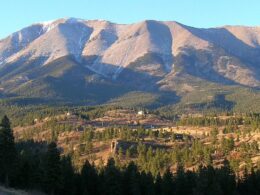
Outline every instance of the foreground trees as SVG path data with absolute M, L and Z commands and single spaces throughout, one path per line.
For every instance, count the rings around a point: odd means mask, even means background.
M 21 189 L 42 191 L 48 194 L 77 195 L 100 195 L 120 194 L 127 195 L 187 195 L 206 195 L 210 194 L 223 195 L 243 195 L 260 194 L 260 171 L 247 170 L 243 177 L 236 178 L 234 173 L 230 167 L 229 162 L 225 161 L 224 165 L 220 168 L 215 168 L 210 165 L 206 166 L 202 166 L 196 171 L 185 171 L 181 164 L 178 165 L 177 172 L 173 174 L 169 166 L 164 173 L 159 172 L 155 177 L 148 171 L 141 171 L 135 162 L 129 162 L 129 164 L 118 168 L 113 158 L 109 159 L 105 166 L 97 167 L 87 160 L 81 170 L 75 170 L 72 165 L 70 157 L 61 157 L 59 149 L 54 142 L 48 144 L 44 143 L 37 143 L 30 141 L 15 144 L 13 135 L 8 118 L 4 117 L 0 124 L 0 182 L 4 185 Z M 141 155 L 138 160 L 143 162 Z M 144 151 L 140 145 L 139 151 Z
M 44 187 L 50 195 L 51 194 L 56 194 L 58 193 L 60 188 L 61 188 L 61 164 L 60 155 L 55 142 L 54 144 L 53 142 L 49 144 L 47 150 L 44 160 L 44 168 L 45 166 L 44 174 L 44 179 L 43 177 L 44 184 L 43 182 Z
M 4 116 L 0 124 L 0 181 L 2 182 L 8 187 L 10 183 L 10 179 L 14 176 L 16 165 L 17 156 L 15 146 L 13 133 L 10 126 L 10 122 L 6 115 Z

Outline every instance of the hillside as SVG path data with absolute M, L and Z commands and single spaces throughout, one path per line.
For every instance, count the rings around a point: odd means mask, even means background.
M 10 177 L 10 186 L 19 189 L 42 191 L 48 194 L 82 194 L 86 192 L 93 194 L 106 194 L 109 189 L 111 195 L 116 191 L 120 194 L 126 194 L 120 191 L 131 188 L 133 184 L 144 194 L 179 194 L 183 185 L 191 185 L 184 194 L 193 194 L 194 191 L 198 193 L 202 191 L 207 194 L 212 185 L 219 187 L 212 187 L 213 191 L 219 189 L 227 194 L 238 193 L 243 195 L 250 185 L 255 193 L 247 194 L 259 194 L 258 186 L 260 161 L 259 150 L 259 140 L 260 114 L 253 114 L 223 113 L 219 115 L 212 113 L 208 115 L 196 114 L 169 115 L 161 111 L 148 110 L 128 109 L 112 106 L 92 107 L 80 106 L 76 107 L 66 106 L 62 107 L 30 106 L 18 106 L 10 105 L 8 113 L 12 119 L 11 124 L 7 116 L 3 117 L 0 125 L 1 141 L 1 162 L 9 162 L 0 164 L 4 168 L 9 168 L 7 172 L 2 172 Z M 18 194 L 24 192 L 0 188 L 0 192 Z M 163 192 L 167 183 L 169 184 L 171 193 Z M 8 181 L 1 175 L 1 183 L 8 185 Z M 228 180 L 232 189 L 226 188 Z M 155 190 L 157 185 L 162 190 Z M 148 185 L 153 187 L 143 188 Z
M 71 155 L 75 167 L 81 167 L 87 159 L 93 162 L 97 165 L 107 162 L 110 157 L 114 157 L 118 160 L 117 163 L 126 164 L 131 160 L 139 162 L 137 145 L 144 144 L 147 150 L 152 147 L 153 151 L 160 150 L 166 158 L 158 159 L 154 157 L 147 161 L 138 165 L 147 171 L 151 171 L 155 176 L 159 171 L 164 172 L 166 164 L 173 170 L 171 171 L 176 171 L 176 163 L 182 162 L 185 168 L 189 170 L 197 169 L 200 164 L 206 165 L 210 162 L 214 167 L 218 167 L 222 165 L 224 160 L 228 159 L 231 163 L 232 168 L 239 174 L 246 167 L 258 167 L 260 162 L 258 145 L 260 140 L 259 133 L 259 115 L 220 115 L 216 116 L 204 115 L 188 115 L 178 116 L 173 120 L 165 119 L 164 117 L 152 112 L 145 111 L 139 115 L 137 110 L 106 108 L 95 108 L 93 109 L 76 109 L 73 111 L 47 117 L 34 119 L 33 124 L 20 124 L 14 128 L 14 134 L 18 143 L 33 140 L 37 143 L 47 143 L 55 140 L 63 155 Z M 158 166 L 156 170 L 148 163 L 157 162 L 154 166 Z

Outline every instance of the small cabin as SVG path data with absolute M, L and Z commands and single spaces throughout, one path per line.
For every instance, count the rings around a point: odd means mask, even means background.
M 184 141 L 185 139 L 190 141 L 191 140 L 194 138 L 190 135 L 184 134 L 174 134 L 174 139 L 177 141 Z
M 80 125 L 81 126 L 77 126 L 76 130 L 80 132 L 84 131 L 84 127 Z
M 144 115 L 144 111 L 141 110 L 136 113 L 141 116 Z

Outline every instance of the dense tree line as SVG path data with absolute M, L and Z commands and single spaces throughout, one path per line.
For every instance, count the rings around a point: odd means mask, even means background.
M 217 116 L 209 116 L 195 117 L 187 116 L 189 117 L 184 117 L 180 119 L 177 121 L 177 125 L 199 126 L 226 126 L 229 128 L 231 128 L 240 125 L 245 125 L 250 126 L 255 129 L 259 127 L 260 125 L 260 114 L 254 113 L 249 113 L 247 114 L 235 116 L 234 115 L 230 116 L 226 116 L 228 117 L 224 119 Z
M 225 161 L 223 166 L 219 168 L 213 168 L 210 164 L 201 166 L 195 171 L 185 171 L 180 161 L 176 173 L 172 173 L 170 165 L 164 165 L 166 170 L 155 175 L 147 170 L 141 169 L 138 161 L 143 162 L 151 160 L 152 152 L 149 148 L 148 150 L 142 145 L 138 145 L 138 158 L 137 163 L 132 161 L 122 166 L 118 166 L 113 158 L 109 159 L 106 165 L 97 167 L 86 160 L 81 170 L 75 170 L 72 164 L 70 157 L 60 155 L 60 150 L 54 142 L 48 144 L 44 143 L 37 143 L 30 141 L 19 143 L 15 143 L 9 119 L 5 117 L 1 120 L 0 127 L 0 182 L 5 186 L 28 190 L 37 190 L 45 192 L 48 194 L 77 195 L 83 194 L 106 195 L 118 194 L 131 195 L 145 194 L 150 195 L 156 195 L 160 194 L 165 195 L 189 194 L 194 195 L 214 194 L 218 195 L 247 194 L 260 194 L 260 171 L 246 170 L 243 177 L 236 177 L 234 172 L 231 168 L 229 162 Z M 194 142 L 193 149 L 198 155 L 203 148 L 199 142 Z M 232 142 L 223 141 L 229 147 L 233 147 Z
M 5 101 L 4 100 L 0 100 L 0 107 L 1 105 L 0 113 L 0 117 L 2 117 L 6 114 L 11 118 L 13 126 L 19 126 L 17 125 L 23 126 L 30 125 L 34 124 L 34 119 L 38 119 L 40 121 L 47 117 L 51 118 L 61 114 L 64 114 L 68 112 L 74 114 L 80 118 L 86 120 L 93 119 L 98 117 L 102 117 L 106 111 L 117 109 L 121 108 L 120 107 L 112 106 L 72 106 L 74 105 L 65 106 L 62 104 L 57 103 L 52 105 L 53 104 L 37 104 L 15 103 L 12 102 L 8 103 L 4 103 Z
M 221 119 L 218 117 L 210 117 L 205 116 L 201 117 L 185 117 L 180 119 L 177 123 L 177 125 L 181 125 L 198 126 L 229 126 L 242 125 L 243 123 L 243 117 L 232 117 L 225 119 Z

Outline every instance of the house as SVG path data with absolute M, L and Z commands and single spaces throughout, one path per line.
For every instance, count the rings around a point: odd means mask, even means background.
M 80 125 L 76 128 L 76 130 L 82 132 L 80 131 L 84 131 L 84 127 Z
M 184 141 L 185 139 L 190 141 L 191 140 L 194 138 L 190 135 L 182 134 L 174 134 L 174 140 L 179 141 Z
M 139 110 L 137 114 L 140 115 L 144 115 L 144 111 L 140 110 L 140 112 Z
M 175 141 L 176 140 L 183 141 L 184 139 L 184 135 L 182 134 L 174 134 Z

